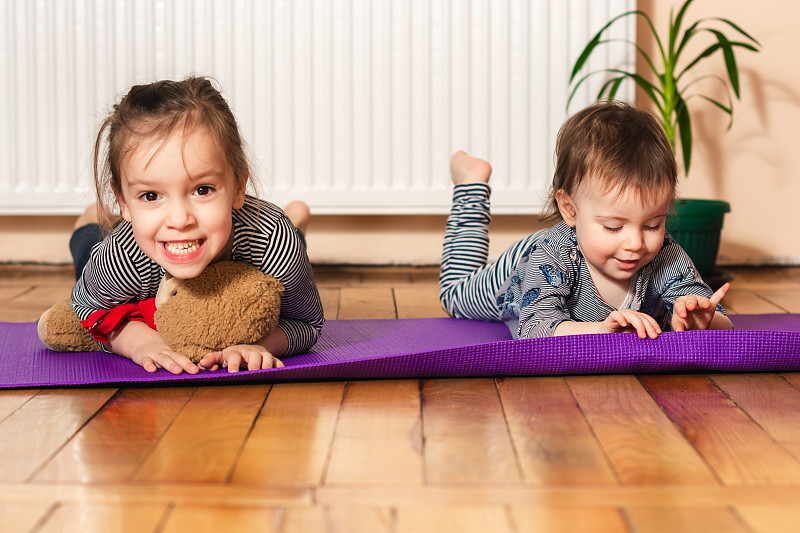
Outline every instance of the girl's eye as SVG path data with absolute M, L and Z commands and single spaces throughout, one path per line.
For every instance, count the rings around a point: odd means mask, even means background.
M 152 192 L 146 192 L 142 194 L 141 193 L 140 198 L 146 202 L 152 202 L 156 201 L 159 197 L 158 193 Z
M 660 230 L 661 226 L 659 223 L 658 225 L 650 226 L 645 226 L 645 230 L 650 231 L 656 231 Z
M 621 227 L 614 227 L 604 226 L 604 229 L 609 232 L 611 233 L 615 233 L 621 230 Z
M 201 186 L 196 189 L 196 193 L 198 196 L 202 196 L 210 194 L 213 190 L 213 188 L 209 186 Z

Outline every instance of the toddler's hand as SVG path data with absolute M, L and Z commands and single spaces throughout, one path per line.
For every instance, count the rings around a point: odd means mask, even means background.
M 200 362 L 200 367 L 209 370 L 217 370 L 220 368 L 228 368 L 229 373 L 239 372 L 242 363 L 246 363 L 248 370 L 252 370 L 265 369 L 284 366 L 284 364 L 263 347 L 258 345 L 235 345 L 216 352 L 210 352 L 203 357 Z
M 614 333 L 635 331 L 641 340 L 649 337 L 653 339 L 657 338 L 662 332 L 660 327 L 654 318 L 646 314 L 627 309 L 613 311 L 604 321 L 600 323 L 600 333 Z
M 726 283 L 709 298 L 696 295 L 688 295 L 679 297 L 675 302 L 673 309 L 672 321 L 671 322 L 673 331 L 702 330 L 708 329 L 715 314 L 717 306 L 726 294 L 730 287 L 730 283 Z

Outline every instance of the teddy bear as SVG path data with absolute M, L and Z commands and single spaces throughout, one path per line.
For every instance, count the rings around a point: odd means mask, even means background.
M 264 273 L 251 264 L 234 261 L 221 261 L 210 265 L 196 278 L 181 280 L 166 275 L 161 281 L 155 300 L 154 324 L 164 340 L 170 347 L 197 363 L 205 354 L 238 344 L 249 344 L 258 341 L 277 326 L 283 285 L 275 278 Z M 58 352 L 97 351 L 102 349 L 81 324 L 77 315 L 69 302 L 58 302 L 41 316 L 37 326 L 38 336 L 45 347 Z

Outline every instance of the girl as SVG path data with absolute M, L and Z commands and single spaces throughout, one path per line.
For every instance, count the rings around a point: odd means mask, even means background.
M 323 324 L 323 311 L 305 247 L 293 224 L 278 207 L 245 194 L 250 172 L 237 124 L 225 99 L 207 78 L 191 77 L 178 82 L 168 80 L 132 87 L 102 124 L 95 144 L 94 171 L 100 218 L 108 231 L 103 240 L 92 248 L 84 268 L 79 265 L 86 250 L 99 235 L 96 226 L 89 225 L 77 230 L 71 241 L 78 279 L 72 293 L 72 303 L 84 326 L 108 350 L 129 358 L 151 372 L 160 367 L 174 373 L 226 367 L 233 373 L 244 364 L 249 370 L 283 365 L 277 357 L 305 352 L 316 342 Z M 225 259 L 249 262 L 284 283 L 279 327 L 256 344 L 233 346 L 204 356 L 199 367 L 168 347 L 157 332 L 144 323 L 135 303 L 153 297 L 164 273 L 182 279 L 197 277 L 209 263 Z M 116 204 L 122 219 L 114 227 L 108 215 Z M 309 212 L 300 210 L 302 222 L 307 221 Z
M 715 293 L 703 282 L 688 256 L 665 230 L 665 222 L 678 182 L 674 154 L 659 123 L 648 113 L 617 101 L 594 104 L 569 118 L 559 132 L 556 149 L 556 168 L 545 218 L 560 220 L 553 228 L 536 233 L 512 245 L 497 261 L 487 265 L 490 186 L 490 164 L 459 151 L 451 158 L 451 176 L 454 186 L 452 211 L 447 223 L 440 279 L 440 301 L 451 316 L 505 322 L 515 338 L 591 333 L 635 331 L 640 338 L 656 338 L 662 331 L 699 329 L 731 329 L 731 324 L 719 303 L 729 288 L 728 283 Z

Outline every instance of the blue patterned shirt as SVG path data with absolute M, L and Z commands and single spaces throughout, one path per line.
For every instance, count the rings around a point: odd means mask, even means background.
M 604 301 L 598 294 L 584 258 L 578 246 L 575 230 L 562 221 L 550 229 L 539 232 L 523 255 L 515 273 L 505 282 L 496 295 L 502 319 L 508 326 L 514 338 L 530 338 L 552 336 L 557 325 L 563 321 L 598 322 L 605 320 L 615 308 Z M 680 296 L 692 294 L 709 297 L 713 294 L 712 289 L 701 279 L 688 255 L 667 233 L 661 248 L 653 260 L 640 270 L 631 284 L 628 295 L 621 308 L 634 310 L 652 316 L 664 331 L 670 331 L 673 304 Z M 724 312 L 719 305 L 716 310 Z

